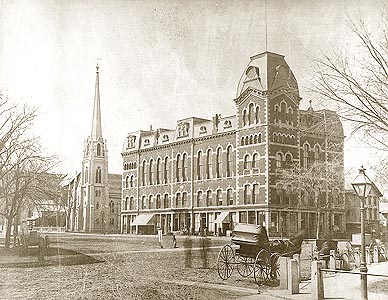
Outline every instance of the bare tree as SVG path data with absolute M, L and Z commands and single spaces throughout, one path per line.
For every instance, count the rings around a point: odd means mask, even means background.
M 16 232 L 19 221 L 19 217 L 22 211 L 27 209 L 32 206 L 39 196 L 42 190 L 42 185 L 46 183 L 41 175 L 50 172 L 56 164 L 56 159 L 42 154 L 43 153 L 38 138 L 32 137 L 30 130 L 36 115 L 36 110 L 23 106 L 14 105 L 8 99 L 0 101 L 0 187 L 0 215 L 7 219 L 5 246 L 9 247 L 10 243 L 11 231 L 12 226 L 14 223 Z
M 361 20 L 356 24 L 352 22 L 349 26 L 357 40 L 358 44 L 342 53 L 336 52 L 333 56 L 325 55 L 320 58 L 315 58 L 313 62 L 314 68 L 314 81 L 312 90 L 320 99 L 329 100 L 337 105 L 337 109 L 342 118 L 351 122 L 354 126 L 354 132 L 361 132 L 375 148 L 388 150 L 388 37 L 387 15 L 383 15 L 380 28 L 370 29 Z
M 315 161 L 307 167 L 302 167 L 298 164 L 293 165 L 292 167 L 283 169 L 282 173 L 277 183 L 284 188 L 291 187 L 293 191 L 298 193 L 301 197 L 300 206 L 315 206 L 317 210 L 317 221 L 316 238 L 318 239 L 320 235 L 321 213 L 331 207 L 335 201 L 339 202 L 343 202 L 344 198 L 343 191 L 344 186 L 343 169 L 342 161 L 335 160 L 330 162 L 322 161 Z

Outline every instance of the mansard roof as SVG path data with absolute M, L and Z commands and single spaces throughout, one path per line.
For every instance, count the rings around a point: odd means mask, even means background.
M 205 138 L 216 134 L 233 131 L 237 126 L 237 120 L 235 115 L 224 117 L 222 117 L 219 113 L 212 118 L 212 120 L 198 117 L 191 117 L 178 120 L 175 129 L 169 129 L 161 128 L 154 130 L 145 131 L 141 130 L 135 132 L 129 133 L 123 147 L 123 151 L 130 151 L 151 148 L 157 146 L 165 145 L 195 138 Z

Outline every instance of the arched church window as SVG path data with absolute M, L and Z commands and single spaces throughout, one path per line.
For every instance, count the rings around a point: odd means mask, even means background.
M 86 183 L 88 183 L 88 167 L 85 168 L 84 181 Z
M 97 147 L 97 156 L 101 156 L 101 146 L 98 142 Z
M 135 186 L 134 185 L 134 176 L 133 174 L 130 176 L 129 185 L 131 187 Z
M 256 123 L 260 123 L 259 113 L 260 111 L 260 106 L 256 106 L 255 115 L 255 121 Z
M 258 153 L 254 153 L 252 157 L 252 169 L 258 168 L 258 164 L 259 158 Z
M 115 207 L 113 200 L 111 200 L 109 205 L 110 209 L 110 212 L 113 213 L 114 213 L 114 208 L 115 210 L 114 205 Z
M 95 178 L 96 183 L 101 183 L 101 168 L 99 167 L 97 167 L 96 172 L 96 180 Z
M 243 126 L 246 126 L 247 124 L 247 112 L 245 108 L 243 111 L 242 120 L 243 122 Z

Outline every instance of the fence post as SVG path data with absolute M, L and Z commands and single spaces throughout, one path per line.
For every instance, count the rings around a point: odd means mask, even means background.
M 301 279 L 300 261 L 300 255 L 298 254 L 294 254 L 293 256 L 293 260 L 294 258 L 297 262 L 298 272 L 299 283 Z
M 287 289 L 288 285 L 288 265 L 290 258 L 286 257 L 280 257 L 280 280 L 279 278 L 280 283 L 279 288 L 282 289 Z
M 298 294 L 299 292 L 299 284 L 298 267 L 298 263 L 296 259 L 291 259 L 288 264 L 288 290 L 290 294 Z
M 336 251 L 334 250 L 330 250 L 329 265 L 329 269 L 335 270 L 336 268 L 336 262 L 335 255 Z
M 373 253 L 373 261 L 376 263 L 380 262 L 379 261 L 379 251 L 377 246 L 374 246 Z
M 321 270 L 322 268 L 322 261 L 314 261 L 312 262 L 311 271 L 311 291 L 312 299 L 317 300 L 322 300 L 325 298 L 324 297 L 323 275 Z

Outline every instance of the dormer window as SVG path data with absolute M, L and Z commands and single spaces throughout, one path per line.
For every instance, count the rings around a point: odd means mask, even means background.
M 224 123 L 224 128 L 228 128 L 232 127 L 231 121 L 230 120 L 226 120 Z
M 200 134 L 204 134 L 207 133 L 207 129 L 206 126 L 201 126 L 199 132 Z
M 145 139 L 144 142 L 144 146 L 146 146 L 150 145 L 150 140 L 149 139 Z
M 178 137 L 184 137 L 189 135 L 189 123 L 185 122 L 183 123 L 179 123 L 178 126 Z
M 163 134 L 163 142 L 168 142 L 170 139 L 166 133 L 164 136 Z
M 129 135 L 127 139 L 127 147 L 128 149 L 133 148 L 135 147 L 136 137 L 136 136 Z

